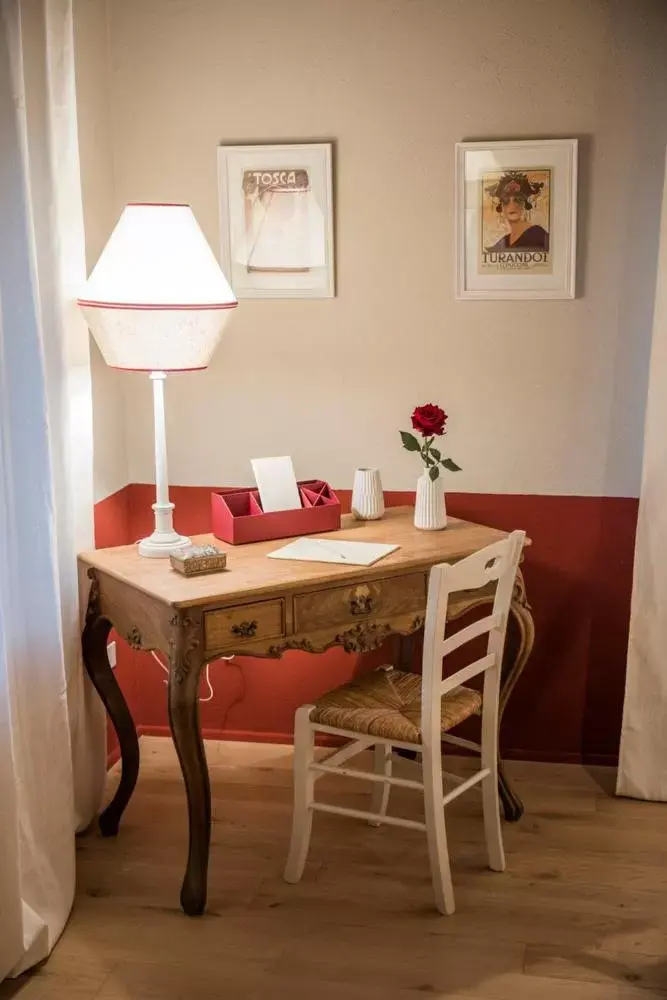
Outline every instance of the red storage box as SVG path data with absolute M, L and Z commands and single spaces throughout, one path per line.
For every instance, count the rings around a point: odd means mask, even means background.
M 212 529 L 214 536 L 233 545 L 335 530 L 341 527 L 341 504 L 332 488 L 323 480 L 309 480 L 297 482 L 303 507 L 293 510 L 265 513 L 262 509 L 258 489 L 228 488 L 213 492 L 211 497 L 212 517 Z

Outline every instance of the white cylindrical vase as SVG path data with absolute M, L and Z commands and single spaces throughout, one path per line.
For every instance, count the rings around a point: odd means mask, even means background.
M 444 482 L 441 475 L 436 480 L 431 479 L 426 469 L 417 482 L 414 522 L 415 527 L 421 530 L 440 530 L 446 527 L 447 521 L 444 492 Z
M 375 468 L 360 468 L 355 471 L 351 504 L 352 515 L 356 518 L 362 520 L 373 520 L 380 519 L 384 513 L 384 499 L 379 470 Z

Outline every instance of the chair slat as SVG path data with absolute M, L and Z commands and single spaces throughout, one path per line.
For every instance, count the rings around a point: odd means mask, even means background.
M 352 740 L 340 748 L 334 751 L 320 762 L 331 767 L 341 764 L 353 757 L 363 750 L 373 746 L 375 739 L 369 736 Z
M 462 668 L 441 682 L 440 687 L 440 693 L 443 697 L 449 692 L 465 683 L 464 682 L 494 666 L 497 662 L 497 657 L 495 653 L 490 653 L 485 656 Z
M 448 733 L 444 733 L 441 738 L 443 742 L 446 742 L 456 746 L 470 750 L 479 754 L 481 751 L 481 744 Z
M 463 793 L 489 776 L 491 772 L 489 768 L 483 768 L 443 797 L 443 807 L 451 802 Z
M 324 773 L 339 774 L 347 777 L 374 782 L 379 782 L 419 790 L 423 790 L 423 783 L 415 780 L 396 777 L 390 777 L 375 773 L 352 768 L 344 768 L 322 764 L 312 764 L 309 768 L 313 772 Z
M 503 624 L 501 613 L 495 613 L 487 616 L 476 621 L 464 628 L 458 631 L 443 642 L 442 649 L 442 657 L 452 654 L 452 652 L 476 638 L 497 628 L 501 628 Z
M 373 821 L 377 821 L 378 818 L 376 814 L 366 811 L 317 802 L 313 802 L 311 806 L 312 811 L 324 812 L 336 815 L 348 816 Z M 382 823 L 401 827 L 423 831 L 425 830 L 425 823 L 406 819 L 401 817 L 389 816 L 387 815 L 382 817 Z

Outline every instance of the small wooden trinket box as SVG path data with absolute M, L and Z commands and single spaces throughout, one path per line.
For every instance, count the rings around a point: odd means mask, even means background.
M 193 546 L 181 553 L 171 553 L 170 562 L 173 569 L 188 577 L 221 571 L 226 568 L 226 553 L 222 551 L 212 544 L 202 546 Z

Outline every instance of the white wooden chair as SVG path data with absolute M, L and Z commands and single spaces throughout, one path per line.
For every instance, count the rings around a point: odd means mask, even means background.
M 500 681 L 503 650 L 513 588 L 525 533 L 519 531 L 455 564 L 439 564 L 430 571 L 424 638 L 422 675 L 407 673 L 385 666 L 349 683 L 298 709 L 295 721 L 294 798 L 292 837 L 284 877 L 290 884 L 301 880 L 308 852 L 314 811 L 332 813 L 426 831 L 436 906 L 441 913 L 453 914 L 455 907 L 447 845 L 444 806 L 477 783 L 481 783 L 485 831 L 490 869 L 504 871 L 505 861 L 500 826 L 497 765 Z M 336 773 L 373 782 L 370 812 L 314 801 L 315 780 L 327 773 Z M 496 581 L 492 613 L 444 639 L 450 594 L 484 588 Z M 467 780 L 448 775 L 458 786 L 444 795 L 441 744 L 443 740 L 481 752 L 481 769 Z M 425 823 L 386 814 L 391 784 L 423 791 Z M 487 654 L 442 680 L 443 658 L 473 639 L 488 634 Z M 391 776 L 393 746 L 417 751 L 422 761 L 422 782 Z M 449 730 L 470 716 L 482 712 L 481 745 L 448 735 Z M 314 758 L 314 736 L 318 732 L 347 737 L 350 741 L 319 762 Z M 340 766 L 357 754 L 374 746 L 374 772 L 365 772 Z M 484 672 L 483 694 L 464 686 L 465 681 Z

